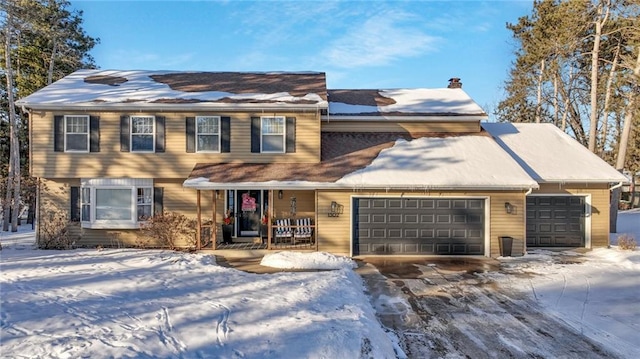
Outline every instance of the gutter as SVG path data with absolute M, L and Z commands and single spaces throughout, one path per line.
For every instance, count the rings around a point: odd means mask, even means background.
M 360 116 L 356 114 L 350 115 L 329 115 L 331 114 L 321 116 L 321 120 L 329 121 L 329 116 L 332 121 L 351 121 L 355 122 L 366 121 L 386 120 L 391 121 L 414 121 L 418 122 L 431 121 L 435 122 L 444 121 L 451 122 L 449 121 L 458 122 L 475 122 L 487 119 L 486 115 L 452 115 L 448 116 L 444 115 L 433 115 L 435 116 L 425 115 L 387 116 L 383 114 L 377 115 L 364 115 Z
M 316 182 L 290 181 L 254 182 L 226 183 L 213 183 L 206 181 L 186 180 L 183 184 L 183 188 L 190 188 L 199 190 L 232 189 L 236 189 L 240 190 L 247 189 L 302 190 L 327 190 L 331 189 L 340 190 L 351 190 L 355 191 L 364 190 L 385 190 L 383 191 L 396 190 L 415 191 L 472 190 L 476 191 L 483 190 L 488 190 L 492 191 L 499 190 L 521 190 L 525 189 L 531 191 L 534 189 L 530 184 L 524 185 L 481 185 L 475 186 L 471 185 L 461 186 L 431 186 L 409 185 L 404 184 L 400 185 L 378 184 L 362 185 Z
M 299 104 L 275 103 L 271 104 L 267 103 L 237 104 L 222 104 L 207 102 L 183 104 L 170 104 L 135 102 L 123 104 L 124 103 L 114 103 L 110 104 L 100 103 L 93 104 L 87 103 L 81 105 L 75 104 L 71 105 L 67 104 L 31 104 L 22 102 L 17 104 L 25 108 L 42 111 L 83 111 L 87 112 L 94 111 L 138 111 L 161 112 L 179 112 L 203 110 L 228 111 L 240 111 L 263 112 L 266 110 L 280 110 L 306 112 L 307 111 L 316 111 L 327 108 L 327 103 Z
M 620 182 L 617 184 L 609 188 L 610 191 L 612 191 L 618 188 L 622 187 L 622 186 L 624 182 L 620 181 L 622 182 Z

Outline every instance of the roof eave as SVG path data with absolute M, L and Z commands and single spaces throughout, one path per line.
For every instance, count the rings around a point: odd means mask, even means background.
M 434 115 L 434 116 L 418 115 L 394 116 L 378 115 L 330 115 L 323 115 L 320 119 L 327 121 L 416 121 L 439 122 L 444 121 L 467 122 L 475 122 L 485 120 L 489 117 L 485 114 L 454 115 Z
M 165 111 L 215 110 L 216 111 L 259 111 L 266 110 L 307 111 L 311 110 L 315 111 L 327 108 L 327 102 L 322 102 L 311 104 L 281 103 L 250 103 L 252 104 L 240 103 L 233 104 L 227 103 L 215 103 L 209 102 L 182 104 L 142 103 L 89 103 L 73 104 L 63 103 L 59 104 L 45 103 L 30 103 L 17 101 L 15 105 L 34 110 L 41 110 L 58 111 L 62 110 L 75 111 L 129 111 L 146 110 L 158 112 Z
M 242 190 L 246 189 L 301 190 L 322 190 L 326 189 L 347 190 L 362 190 L 366 189 L 385 190 L 437 191 L 442 190 L 474 190 L 478 191 L 482 190 L 521 191 L 540 188 L 537 183 L 500 185 L 462 185 L 458 186 L 444 185 L 417 185 L 399 184 L 395 185 L 385 184 L 379 184 L 359 185 L 330 182 L 275 181 L 263 182 L 216 183 L 205 181 L 199 181 L 187 180 L 183 183 L 183 187 L 199 190 L 232 189 Z

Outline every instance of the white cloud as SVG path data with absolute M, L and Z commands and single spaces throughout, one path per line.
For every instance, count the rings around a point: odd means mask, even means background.
M 438 37 L 428 35 L 416 26 L 416 22 L 412 20 L 410 15 L 403 13 L 389 12 L 376 15 L 368 19 L 363 23 L 351 27 L 345 35 L 330 43 L 329 47 L 323 51 L 326 61 L 330 64 L 337 67 L 353 67 L 386 65 L 397 59 L 407 57 L 413 57 L 429 51 L 434 50 L 434 43 L 438 41 Z

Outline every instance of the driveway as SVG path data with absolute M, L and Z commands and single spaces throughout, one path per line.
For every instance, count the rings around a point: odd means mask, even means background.
M 409 358 L 616 358 L 596 344 L 560 321 L 544 313 L 539 306 L 525 295 L 500 286 L 482 273 L 495 271 L 514 276 L 513 280 L 527 280 L 526 275 L 509 273 L 500 269 L 500 262 L 491 259 L 477 258 L 394 258 L 370 257 L 360 260 L 358 271 L 365 281 L 374 307 L 382 324 L 397 335 L 400 346 Z

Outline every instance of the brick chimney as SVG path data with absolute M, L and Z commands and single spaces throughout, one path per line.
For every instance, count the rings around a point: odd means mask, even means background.
M 448 80 L 449 82 L 448 88 L 462 88 L 462 83 L 460 82 L 460 78 L 452 78 Z

